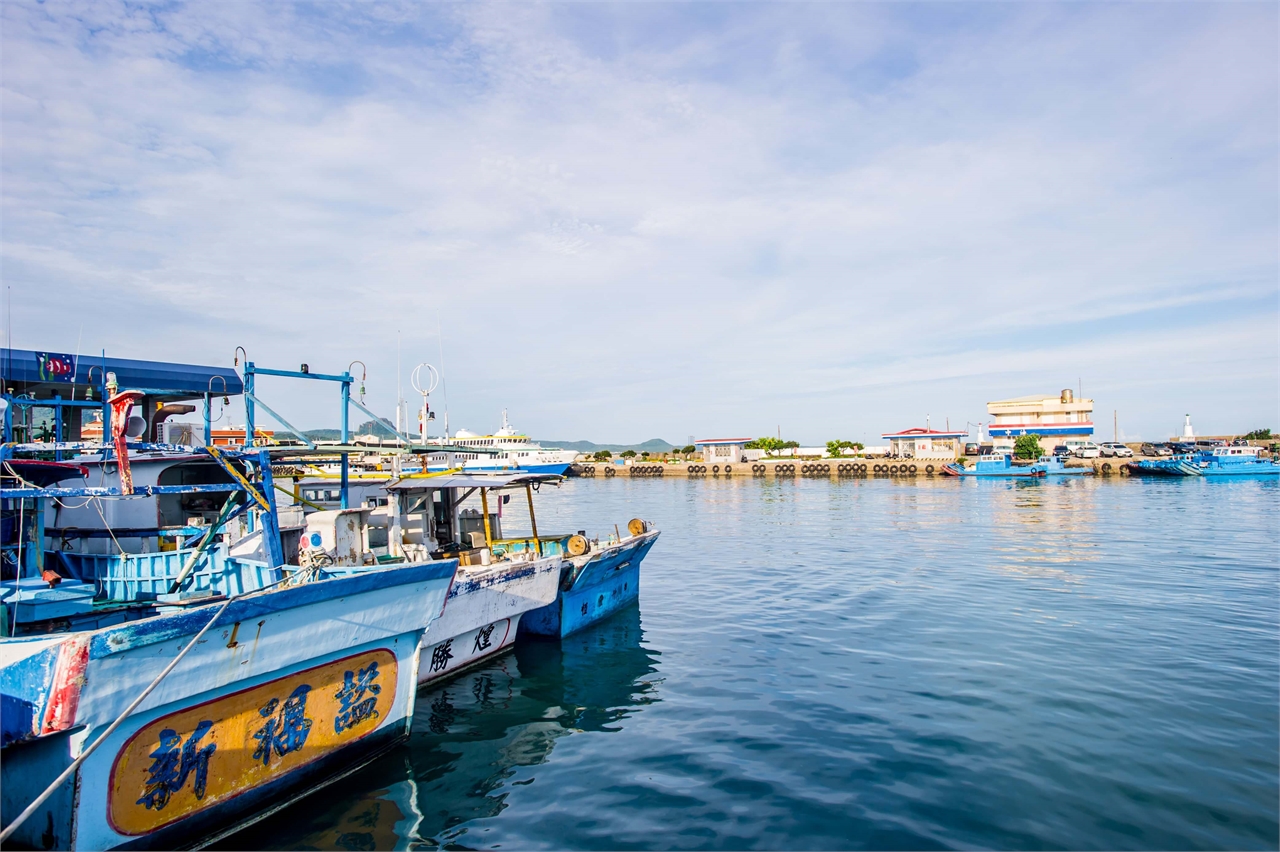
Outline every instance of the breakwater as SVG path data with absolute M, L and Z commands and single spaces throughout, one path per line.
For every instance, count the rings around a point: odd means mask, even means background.
M 623 465 L 604 463 L 575 463 L 570 470 L 570 476 L 600 479 L 620 476 L 634 478 L 679 476 L 694 479 L 728 477 L 759 478 L 829 478 L 884 477 L 906 478 L 943 476 L 942 467 L 947 460 L 926 459 L 854 458 L 845 460 L 773 460 L 724 464 L 695 461 L 667 463 L 645 462 Z M 1068 461 L 1067 467 L 1090 469 L 1097 475 L 1108 476 L 1128 475 L 1127 463 L 1116 458 Z

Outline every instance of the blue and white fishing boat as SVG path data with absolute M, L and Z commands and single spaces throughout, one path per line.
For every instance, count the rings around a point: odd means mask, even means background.
M 1224 446 L 1197 453 L 1180 455 L 1167 458 L 1144 459 L 1128 463 L 1128 471 L 1134 475 L 1181 477 L 1237 477 L 1280 476 L 1280 464 L 1265 456 L 1261 448 L 1248 446 Z
M 615 535 L 604 540 L 589 540 L 581 533 L 560 538 L 565 555 L 561 570 L 559 593 L 556 599 L 545 607 L 527 613 L 521 621 L 521 634 L 560 637 L 567 636 L 606 618 L 638 599 L 640 580 L 640 564 L 661 534 L 649 522 L 636 518 L 628 522 L 628 536 Z
M 276 507 L 270 451 L 169 446 L 128 440 L 130 435 L 157 435 L 159 424 L 130 413 L 135 407 L 154 420 L 167 398 L 206 394 L 209 369 L 116 360 L 98 376 L 112 443 L 12 443 L 15 429 L 31 435 L 31 411 L 39 405 L 56 410 L 52 435 L 65 438 L 66 410 L 103 405 L 73 393 L 49 394 L 46 376 L 76 373 L 41 371 L 18 396 L 3 394 L 5 444 L 0 449 L 0 718 L 0 843 L 63 849 L 168 848 L 209 841 L 342 776 L 406 735 L 413 715 L 422 636 L 441 611 L 458 566 L 457 558 L 410 560 L 379 566 L 362 542 L 350 560 L 336 552 L 303 564 L 285 557 L 289 542 Z M 146 377 L 147 390 L 116 392 L 113 368 Z
M 989 454 L 979 457 L 972 467 L 951 464 L 943 465 L 940 471 L 945 475 L 967 477 L 994 477 L 1043 478 L 1047 472 L 1036 465 L 1028 466 L 1013 466 L 1010 454 Z
M 382 522 L 387 524 L 388 552 L 418 558 L 456 554 L 461 562 L 442 614 L 423 642 L 419 682 L 424 684 L 454 676 L 512 648 L 523 615 L 555 601 L 564 560 L 561 544 L 555 537 L 539 536 L 533 504 L 533 487 L 560 478 L 515 472 L 488 474 L 463 473 L 400 478 L 385 487 L 388 505 Z M 525 492 L 532 535 L 516 537 L 504 536 L 502 506 L 508 501 L 510 489 Z M 481 510 L 461 508 L 467 496 L 479 492 Z
M 3 701 L 2 792 L 5 840 L 43 849 L 169 848 L 210 839 L 335 779 L 407 735 L 412 716 L 422 635 L 441 612 L 458 560 L 427 560 L 386 566 L 304 567 L 283 562 L 266 451 L 236 457 L 214 452 L 234 473 L 230 482 L 172 486 L 134 482 L 126 460 L 107 486 L 41 487 L 24 476 L 31 466 L 5 459 L 6 482 L 0 496 L 9 519 L 3 553 L 15 576 L 0 582 L 5 637 L 0 638 L 0 695 Z M 169 495 L 227 495 L 216 523 L 171 550 L 158 549 L 168 530 L 121 529 L 121 535 L 136 542 L 152 539 L 154 549 L 103 554 L 61 549 L 62 537 L 48 535 L 47 520 L 58 513 L 53 503 L 130 501 L 154 504 Z M 260 534 L 245 537 L 251 556 L 216 539 L 218 531 L 247 511 Z M 54 444 L 5 447 L 13 451 L 62 452 L 71 446 Z M 71 464 L 77 479 L 89 468 Z
M 1095 474 L 1093 468 L 1088 466 L 1076 467 L 1068 467 L 1060 456 L 1046 455 L 1039 457 L 1033 467 L 1044 472 L 1045 476 L 1055 477 L 1060 476 L 1078 476 Z

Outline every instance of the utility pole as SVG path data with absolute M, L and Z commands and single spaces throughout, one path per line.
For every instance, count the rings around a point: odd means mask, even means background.
M 1118 410 L 1113 410 L 1113 442 L 1118 442 Z

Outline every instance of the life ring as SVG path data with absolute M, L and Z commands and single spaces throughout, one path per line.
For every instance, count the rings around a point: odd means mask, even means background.
M 913 464 L 909 466 L 909 473 L 913 476 L 917 474 L 917 466 Z
M 714 474 L 718 474 L 720 470 L 720 466 L 719 465 L 715 465 L 712 467 L 712 471 Z
M 724 473 L 727 475 L 731 473 L 731 465 L 726 464 L 724 468 Z
M 933 475 L 935 471 L 934 465 L 930 464 L 926 466 L 926 475 Z

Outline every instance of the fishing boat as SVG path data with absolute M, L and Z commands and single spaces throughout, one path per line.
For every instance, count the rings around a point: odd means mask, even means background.
M 210 447 L 209 387 L 228 394 L 244 391 L 236 374 L 205 367 L 103 359 L 98 382 L 56 384 L 77 371 L 36 369 L 53 355 L 5 352 L 4 363 L 17 362 L 1 396 L 5 443 L 0 448 L 0 729 L 0 843 L 39 848 L 164 848 L 205 843 L 341 777 L 407 735 L 414 705 L 422 636 L 442 611 L 459 559 L 427 558 L 379 565 L 362 541 L 357 554 L 298 557 L 301 515 L 286 520 L 275 501 L 272 449 Z M 200 395 L 206 398 L 205 447 L 177 446 L 136 440 L 161 434 L 162 419 Z M 82 411 L 101 406 L 110 428 L 106 444 L 76 440 Z M 34 435 L 33 412 L 40 405 L 56 413 L 42 443 L 15 441 L 15 433 Z M 117 373 L 145 383 L 146 390 L 118 390 Z
M 1261 448 L 1248 446 L 1223 446 L 1196 453 L 1179 455 L 1167 458 L 1143 459 L 1128 463 L 1128 471 L 1133 475 L 1177 477 L 1239 477 L 1280 476 L 1280 465 L 1265 455 Z
M 414 704 L 421 638 L 442 609 L 458 559 L 428 559 L 389 565 L 289 564 L 283 556 L 267 450 L 231 454 L 212 448 L 188 448 L 162 463 L 167 447 L 119 442 L 94 448 L 68 444 L 6 445 L 3 450 L 4 562 L 8 579 L 0 580 L 0 697 L 4 703 L 0 769 L 4 842 L 59 849 L 167 848 L 208 841 L 335 780 L 407 736 Z M 114 527 L 107 519 L 130 520 L 132 513 L 103 510 L 99 527 L 71 536 L 57 524 L 63 506 L 150 505 L 151 527 Z M 105 485 L 65 486 L 67 480 L 88 480 L 93 465 L 67 462 L 57 471 L 15 458 L 18 453 L 58 454 L 96 448 Z M 216 519 L 191 534 L 162 523 L 173 506 L 187 510 L 212 496 Z M 164 471 L 191 464 L 202 452 L 226 474 L 223 481 L 165 483 Z M 252 531 L 233 544 L 221 532 L 245 516 Z M 148 457 L 134 480 L 129 450 Z M 92 550 L 85 545 L 106 540 L 115 551 Z M 113 471 L 101 460 L 115 450 Z M 27 477 L 39 469 L 45 484 Z
M 1092 467 L 1068 467 L 1060 456 L 1046 455 L 1039 457 L 1033 467 L 1044 472 L 1045 477 L 1093 475 L 1094 471 Z
M 577 455 L 576 451 L 542 447 L 514 429 L 509 422 L 505 408 L 502 412 L 502 426 L 492 435 L 479 435 L 464 429 L 458 431 L 446 442 L 462 449 L 458 454 L 437 453 L 430 457 L 430 463 L 436 470 L 452 467 L 461 460 L 465 472 L 499 471 L 516 469 L 531 473 L 565 475 Z M 466 448 L 485 449 L 492 454 L 468 453 Z M 439 439 L 439 443 L 445 443 L 445 439 Z
M 1046 476 L 1046 471 L 1038 466 L 1013 466 L 1010 454 L 987 454 L 979 457 L 972 467 L 962 466 L 958 464 L 949 464 L 941 466 L 941 472 L 945 475 L 967 477 L 996 477 L 1039 478 Z
M 624 536 L 617 531 L 604 539 L 588 540 L 583 532 L 562 538 L 565 557 L 562 563 L 559 590 L 556 599 L 544 607 L 527 613 L 520 623 L 521 634 L 563 638 L 603 620 L 639 599 L 640 564 L 661 534 L 648 522 L 635 517 L 627 525 L 628 534 Z
M 512 648 L 523 615 L 556 600 L 567 536 L 539 536 L 533 504 L 533 487 L 560 477 L 518 473 L 461 473 L 400 478 L 386 486 L 387 507 L 376 510 L 387 529 L 388 555 L 411 557 L 456 555 L 460 564 L 441 617 L 424 640 L 419 680 L 422 684 L 451 677 Z M 512 490 L 525 492 L 532 535 L 517 537 L 503 536 L 501 508 L 509 501 Z M 467 497 L 479 492 L 481 509 L 462 508 Z

